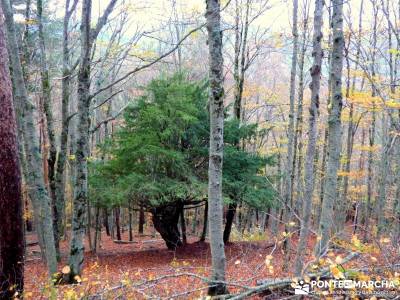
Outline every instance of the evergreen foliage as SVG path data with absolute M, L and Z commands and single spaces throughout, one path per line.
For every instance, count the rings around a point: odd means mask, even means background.
M 105 160 L 95 160 L 91 162 L 90 183 L 90 199 L 99 206 L 110 207 L 126 203 L 129 199 L 137 204 L 142 203 L 148 209 L 176 202 L 187 204 L 204 200 L 207 196 L 207 183 L 209 124 L 207 102 L 207 82 L 192 82 L 187 80 L 183 73 L 172 76 L 153 80 L 145 89 L 143 95 L 138 98 L 127 108 L 124 118 L 125 122 L 121 129 L 103 147 Z M 271 205 L 273 194 L 270 184 L 265 175 L 265 167 L 274 162 L 270 159 L 234 146 L 236 139 L 253 141 L 259 133 L 256 125 L 238 126 L 235 120 L 226 120 L 225 135 L 223 192 L 227 201 L 244 201 L 255 208 L 265 208 Z

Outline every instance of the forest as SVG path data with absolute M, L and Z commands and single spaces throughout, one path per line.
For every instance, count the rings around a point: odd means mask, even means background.
M 13 299 L 268 299 L 400 299 L 400 1 L 390 0 L 98 0 L 0 0 L 0 300 Z

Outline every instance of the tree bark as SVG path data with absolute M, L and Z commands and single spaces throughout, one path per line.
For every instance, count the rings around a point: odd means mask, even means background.
M 212 262 L 212 273 L 208 291 L 209 296 L 227 294 L 226 284 L 220 282 L 225 281 L 225 269 L 226 261 L 224 249 L 222 226 L 223 220 L 222 199 L 222 179 L 223 145 L 224 106 L 223 69 L 222 42 L 222 33 L 220 25 L 220 0 L 206 0 L 206 23 L 208 35 L 209 59 L 209 75 L 210 89 L 209 98 L 210 120 L 210 135 L 209 158 L 208 181 L 208 197 L 209 205 L 208 209 L 209 223 L 209 232 Z
M 33 204 L 35 213 L 35 217 L 38 227 L 39 236 L 42 246 L 42 252 L 45 257 L 50 277 L 57 269 L 57 264 L 53 230 L 52 223 L 52 215 L 50 201 L 44 180 L 39 142 L 36 131 L 36 122 L 33 115 L 34 105 L 30 102 L 26 88 L 19 55 L 10 55 L 11 59 L 11 67 L 13 71 L 13 80 L 15 88 L 15 92 L 14 96 L 15 104 L 19 111 L 24 111 L 23 125 L 24 135 L 24 144 L 27 166 L 26 180 L 29 187 L 29 194 Z M 8 46 L 12 54 L 19 53 L 15 27 L 13 17 L 12 7 L 9 0 L 1 0 L 7 32 Z
M 172 203 L 167 205 L 154 208 L 152 212 L 153 216 L 152 218 L 155 229 L 159 232 L 161 236 L 170 250 L 176 250 L 176 248 L 182 246 L 182 243 L 179 230 L 178 229 L 179 216 L 183 207 L 183 203 Z
M 296 192 L 297 197 L 295 205 L 295 209 L 297 213 L 301 216 L 303 203 L 300 199 L 302 198 L 304 185 L 302 180 L 303 158 L 303 142 L 302 138 L 303 134 L 303 111 L 304 89 L 304 72 L 305 56 L 307 48 L 308 16 L 308 6 L 304 16 L 303 23 L 302 42 L 301 46 L 301 50 L 299 60 L 299 73 L 298 96 L 296 124 L 294 140 L 294 145 L 292 183 L 292 188 L 293 192 Z M 295 175 L 296 155 L 297 157 L 297 180 L 296 191 L 293 190 L 294 183 L 295 179 Z
M 303 209 L 300 234 L 295 261 L 295 274 L 300 275 L 303 261 L 302 260 L 307 243 L 311 222 L 312 202 L 314 186 L 314 170 L 315 166 L 314 162 L 316 150 L 317 136 L 317 121 L 318 115 L 321 72 L 322 61 L 323 55 L 321 43 L 322 42 L 323 8 L 324 3 L 323 0 L 315 0 L 314 21 L 313 44 L 313 50 L 312 54 L 313 58 L 313 65 L 310 71 L 312 80 L 310 85 L 311 93 L 311 101 L 309 109 L 308 132 L 308 143 L 306 153 L 305 168 L 305 172 L 304 176 L 305 180 L 303 189 L 304 191 L 302 199 L 303 205 Z
M 297 26 L 298 4 L 298 0 L 293 0 L 293 22 L 292 27 L 293 43 L 291 67 L 290 79 L 289 112 L 288 139 L 288 144 L 286 168 L 284 197 L 285 204 L 292 207 L 293 193 L 293 186 L 292 181 L 294 174 L 293 162 L 295 161 L 294 156 L 294 143 L 295 133 L 294 129 L 295 123 L 295 103 L 296 81 L 298 46 L 298 30 Z M 282 269 L 287 270 L 290 256 L 290 237 L 284 240 L 283 248 L 285 252 L 285 257 Z M 293 215 L 290 209 L 285 208 L 283 220 L 285 227 L 285 232 L 289 231 L 288 225 Z
M 129 224 L 129 241 L 133 241 L 133 237 L 132 222 L 133 217 L 131 204 L 131 200 L 129 200 L 128 212 Z
M 237 206 L 237 203 L 230 203 L 228 206 L 228 208 L 226 216 L 226 221 L 224 230 L 223 235 L 223 240 L 225 244 L 229 242 L 229 238 L 230 236 L 234 218 Z
M 62 119 L 61 121 L 62 125 L 60 139 L 60 150 L 58 154 L 55 176 L 55 189 L 54 193 L 55 199 L 55 204 L 58 215 L 57 222 L 57 229 L 59 236 L 64 234 L 63 220 L 65 207 L 65 185 L 64 174 L 66 161 L 68 150 L 69 120 L 70 122 L 69 113 L 70 85 L 71 77 L 71 72 L 69 64 L 70 63 L 69 44 L 69 24 L 71 16 L 76 7 L 78 0 L 74 0 L 72 7 L 70 9 L 70 0 L 66 0 L 65 13 L 63 23 L 63 60 L 62 64 L 63 68 L 62 75 L 62 102 L 61 115 Z
M 24 253 L 25 247 L 23 217 L 23 213 L 20 166 L 18 154 L 17 125 L 13 102 L 12 89 L 8 65 L 8 55 L 5 39 L 4 26 L 4 22 L 2 19 L 0 22 L 0 138 L 0 188 L 1 186 L 0 198 L 0 299 L 13 299 L 16 292 L 21 296 L 24 286 Z M 0 15 L 2 15 L 1 8 L 0 9 Z
M 186 223 L 184 211 L 184 207 L 182 207 L 182 209 L 180 213 L 180 219 L 181 229 L 182 241 L 183 245 L 186 245 L 187 243 Z
M 208 215 L 208 200 L 205 205 L 204 211 L 203 228 L 202 233 L 200 239 L 201 242 L 204 242 L 206 238 L 207 232 Z
M 104 220 L 104 224 L 106 231 L 106 235 L 109 236 L 110 236 L 110 231 L 108 219 L 108 213 L 106 208 L 103 210 L 104 214 L 103 216 Z
M 246 68 L 245 67 L 248 30 L 249 26 L 249 12 L 251 4 L 249 0 L 246 3 L 245 9 L 244 24 L 240 28 L 240 10 L 238 1 L 236 1 L 235 30 L 235 48 L 234 71 L 235 88 L 234 91 L 234 109 L 233 114 L 237 121 L 239 128 L 242 120 L 242 104 L 244 84 Z M 235 202 L 228 205 L 228 210 L 223 236 L 224 243 L 228 243 L 233 223 L 234 216 L 236 212 L 238 202 L 240 202 L 240 199 L 231 199 Z M 235 142 L 235 145 L 239 150 L 240 146 L 240 140 L 238 137 Z
M 367 201 L 364 214 L 365 227 L 364 230 L 364 242 L 366 242 L 368 236 L 368 232 L 370 224 L 370 220 L 372 208 L 373 186 L 374 176 L 373 172 L 374 166 L 374 153 L 373 148 L 375 144 L 376 122 L 376 110 L 375 112 L 376 105 L 373 101 L 372 108 L 372 120 L 371 125 L 369 129 L 369 144 L 370 148 L 368 154 L 368 168 L 367 191 Z M 377 28 L 378 9 L 377 5 L 373 2 L 373 13 L 374 17 L 373 22 L 372 38 L 371 61 L 371 75 L 374 79 L 376 74 L 375 67 L 377 45 Z M 372 97 L 376 97 L 376 89 L 373 84 L 372 91 Z
M 37 11 L 38 33 L 39 52 L 40 60 L 41 92 L 41 96 L 45 115 L 48 141 L 48 155 L 47 159 L 48 171 L 48 178 L 50 190 L 51 202 L 53 217 L 53 228 L 55 245 L 58 261 L 60 256 L 59 249 L 59 236 L 58 227 L 59 219 L 62 218 L 59 214 L 55 201 L 55 170 L 57 154 L 53 112 L 52 105 L 51 90 L 50 77 L 47 60 L 43 23 L 43 5 L 42 0 L 36 0 Z
M 144 230 L 145 218 L 144 208 L 143 204 L 140 204 L 139 217 L 138 232 L 141 236 L 142 235 L 144 234 Z
M 92 57 L 92 46 L 102 28 L 105 24 L 117 1 L 118 0 L 111 0 L 102 16 L 98 20 L 95 28 L 91 28 L 91 21 L 92 0 L 83 0 L 82 4 L 81 25 L 81 46 L 80 63 L 78 73 L 78 103 L 77 124 L 76 147 L 75 160 L 76 158 L 76 172 L 74 196 L 73 203 L 72 234 L 70 245 L 69 265 L 71 270 L 70 275 L 70 281 L 75 282 L 74 275 L 81 275 L 82 268 L 84 257 L 84 245 L 83 240 L 85 231 L 86 209 L 88 197 L 88 176 L 87 161 L 89 153 L 89 110 L 91 98 L 90 91 L 90 81 Z
M 120 207 L 117 207 L 114 209 L 115 213 L 115 220 L 117 235 L 117 240 L 121 240 L 121 234 L 120 217 Z
M 328 129 L 329 134 L 328 141 L 328 152 L 327 171 L 325 180 L 324 197 L 322 204 L 321 215 L 319 226 L 319 239 L 315 248 L 315 254 L 319 256 L 324 253 L 327 249 L 333 227 L 332 220 L 334 203 L 337 195 L 337 172 L 339 168 L 340 161 L 341 139 L 342 138 L 341 127 L 342 95 L 342 79 L 344 39 L 343 34 L 343 0 L 333 0 L 332 3 L 332 22 L 333 40 L 330 70 L 331 100 L 329 106 Z

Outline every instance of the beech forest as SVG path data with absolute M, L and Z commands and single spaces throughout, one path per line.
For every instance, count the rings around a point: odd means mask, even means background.
M 400 0 L 0 0 L 0 299 L 100 300 L 113 299 L 257 299 L 274 300 L 307 299 L 400 299 Z

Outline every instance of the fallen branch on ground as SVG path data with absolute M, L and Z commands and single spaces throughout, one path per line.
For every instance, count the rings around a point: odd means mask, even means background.
M 160 242 L 164 240 L 158 239 L 154 240 L 150 240 L 140 241 L 134 241 L 118 240 L 113 240 L 114 243 L 119 244 L 132 244 L 149 243 Z

